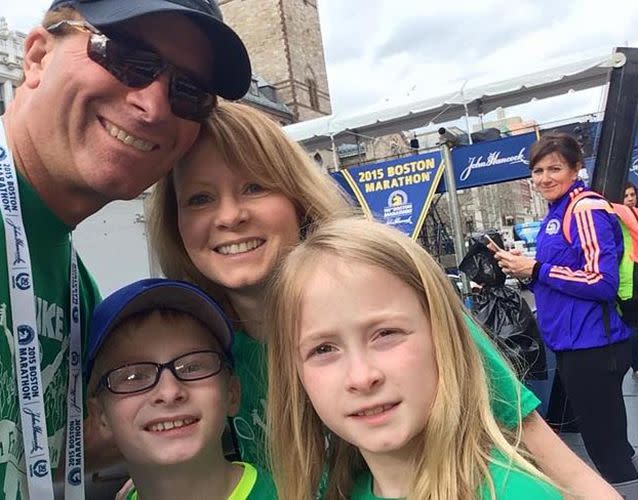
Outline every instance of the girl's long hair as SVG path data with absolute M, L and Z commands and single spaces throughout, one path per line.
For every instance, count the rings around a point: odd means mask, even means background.
M 326 468 L 329 479 L 325 499 L 348 499 L 354 477 L 366 467 L 357 448 L 328 431 L 315 412 L 298 376 L 298 324 L 304 287 L 325 255 L 337 256 L 347 262 L 355 262 L 377 267 L 391 273 L 415 291 L 422 301 L 423 310 L 429 318 L 438 372 L 437 390 L 425 428 L 418 438 L 421 452 L 413 457 L 407 498 L 413 500 L 474 499 L 482 485 L 486 483 L 494 499 L 495 491 L 488 469 L 494 448 L 502 452 L 506 462 L 531 475 L 547 480 L 519 451 L 520 427 L 507 439 L 492 415 L 487 376 L 478 350 L 467 326 L 463 307 L 447 278 L 432 257 L 415 242 L 390 227 L 360 218 L 350 217 L 329 221 L 307 236 L 306 240 L 289 255 L 274 277 L 266 308 L 269 345 L 268 438 L 272 469 L 280 498 L 301 500 L 314 498 Z
M 217 106 L 208 120 L 203 124 L 199 135 L 189 154 L 184 157 L 177 168 L 192 161 L 194 151 L 204 143 L 211 142 L 229 167 L 247 172 L 265 187 L 282 193 L 295 204 L 303 232 L 318 221 L 325 220 L 337 214 L 351 213 L 351 207 L 346 197 L 333 179 L 316 165 L 302 148 L 287 136 L 280 126 L 263 113 L 247 105 L 222 101 Z M 194 266 L 183 245 L 178 226 L 178 209 L 173 174 L 169 175 L 157 183 L 149 200 L 149 232 L 152 252 L 164 275 L 171 279 L 181 279 L 193 282 L 219 299 L 223 293 Z

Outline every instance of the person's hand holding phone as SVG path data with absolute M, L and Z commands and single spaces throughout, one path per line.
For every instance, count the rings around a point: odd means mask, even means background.
M 489 235 L 485 234 L 485 237 L 488 241 L 487 248 L 493 252 L 499 266 L 505 273 L 513 277 L 526 279 L 532 277 L 534 266 L 537 261 L 523 255 L 521 250 L 507 251 L 500 247 Z

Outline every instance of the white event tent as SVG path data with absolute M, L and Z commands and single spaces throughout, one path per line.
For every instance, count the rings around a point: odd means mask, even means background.
M 426 126 L 431 123 L 441 123 L 467 116 L 478 116 L 502 107 L 512 106 L 565 93 L 605 85 L 611 68 L 620 67 L 625 63 L 626 56 L 618 51 L 526 75 L 473 88 L 468 88 L 438 97 L 409 101 L 401 104 L 381 106 L 358 112 L 338 113 L 283 127 L 291 138 L 300 143 L 308 150 L 326 149 L 352 140 L 352 134 L 377 137 Z

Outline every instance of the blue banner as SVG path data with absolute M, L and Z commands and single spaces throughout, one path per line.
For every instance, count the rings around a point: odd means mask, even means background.
M 638 147 L 633 149 L 632 158 L 632 162 L 629 169 L 628 176 L 628 182 L 638 187 Z M 590 183 L 593 176 L 593 172 L 596 158 L 592 156 L 584 159 L 584 166 L 588 174 Z
M 493 184 L 530 177 L 528 156 L 530 147 L 536 140 L 536 133 L 530 133 L 508 137 L 493 141 L 482 142 L 471 145 L 459 146 L 452 150 L 452 160 L 454 165 L 456 185 L 457 189 L 465 189 L 478 186 Z
M 632 163 L 629 170 L 628 181 L 634 185 L 638 187 L 638 148 L 635 148 L 633 152 L 632 159 Z
M 420 232 L 436 189 L 443 174 L 443 166 L 438 152 L 395 159 L 384 162 L 353 167 L 339 172 L 367 216 L 375 218 L 400 230 L 415 239 Z

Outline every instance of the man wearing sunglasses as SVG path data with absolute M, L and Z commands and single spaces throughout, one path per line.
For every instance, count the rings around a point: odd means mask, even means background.
M 53 499 L 52 483 L 58 470 L 64 470 L 66 498 L 84 498 L 83 468 L 98 462 L 91 452 L 104 453 L 104 448 L 96 447 L 90 427 L 86 428 L 87 445 L 85 450 L 82 437 L 83 402 L 80 366 L 87 323 L 99 294 L 90 276 L 74 252 L 69 235 L 75 226 L 112 200 L 133 198 L 169 172 L 194 142 L 202 122 L 213 109 L 218 98 L 239 99 L 247 92 L 251 77 L 250 63 L 243 42 L 224 22 L 215 0 L 54 0 L 42 24 L 27 35 L 24 54 L 24 80 L 1 120 L 0 133 L 0 207 L 3 218 L 5 259 L 0 259 L 0 324 L 4 327 L 0 336 L 0 498 Z

